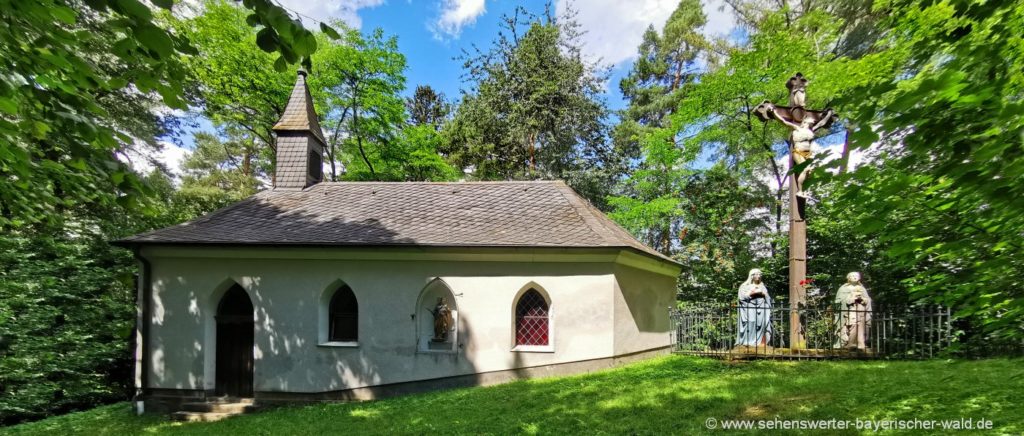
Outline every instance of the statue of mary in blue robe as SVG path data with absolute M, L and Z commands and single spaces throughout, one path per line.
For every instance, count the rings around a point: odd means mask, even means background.
M 761 279 L 761 270 L 752 268 L 748 274 L 746 281 L 740 285 L 738 292 L 738 333 L 736 341 L 736 346 L 765 347 L 770 343 L 772 331 L 771 318 L 771 299 L 767 290 Z

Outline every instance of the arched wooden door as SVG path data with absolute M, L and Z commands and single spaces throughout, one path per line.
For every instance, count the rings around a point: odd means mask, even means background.
M 253 397 L 253 378 L 254 312 L 252 304 L 245 290 L 237 284 L 226 292 L 218 305 L 216 319 L 216 394 L 237 397 Z

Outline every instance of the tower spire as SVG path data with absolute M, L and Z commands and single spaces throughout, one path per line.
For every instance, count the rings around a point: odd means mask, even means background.
M 281 118 L 273 127 L 277 140 L 275 182 L 275 188 L 290 189 L 303 189 L 322 180 L 322 163 L 323 149 L 326 144 L 306 81 L 307 75 L 306 71 L 299 69 L 293 89 Z

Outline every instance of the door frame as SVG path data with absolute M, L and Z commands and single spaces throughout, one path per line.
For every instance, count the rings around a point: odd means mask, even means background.
M 235 284 L 222 295 L 217 305 L 217 312 L 214 318 L 214 335 L 215 339 L 214 360 L 214 395 L 246 398 L 254 395 L 254 341 L 255 325 L 252 301 L 247 292 L 239 285 Z M 243 307 L 226 307 L 225 304 L 242 304 L 246 304 L 249 308 Z M 239 299 L 244 295 L 244 302 Z M 238 300 L 231 302 L 228 298 Z

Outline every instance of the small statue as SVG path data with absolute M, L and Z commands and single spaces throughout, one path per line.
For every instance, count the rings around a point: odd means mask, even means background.
M 738 308 L 738 334 L 736 342 L 736 346 L 757 347 L 763 347 L 767 349 L 772 334 L 771 317 L 771 299 L 767 289 L 761 280 L 761 270 L 755 268 L 749 271 L 747 280 L 740 285 L 738 292 L 739 303 Z
M 432 339 L 433 342 L 448 342 L 448 335 L 451 329 L 453 322 L 451 311 L 447 305 L 444 297 L 438 297 L 436 306 L 431 312 L 434 318 L 434 336 Z
M 837 322 L 839 330 L 837 337 L 836 348 L 849 348 L 862 350 L 866 348 L 866 341 L 871 320 L 872 302 L 867 290 L 861 283 L 861 275 L 857 272 L 850 272 L 847 276 L 847 283 L 841 286 L 837 292 L 834 303 L 838 306 Z

